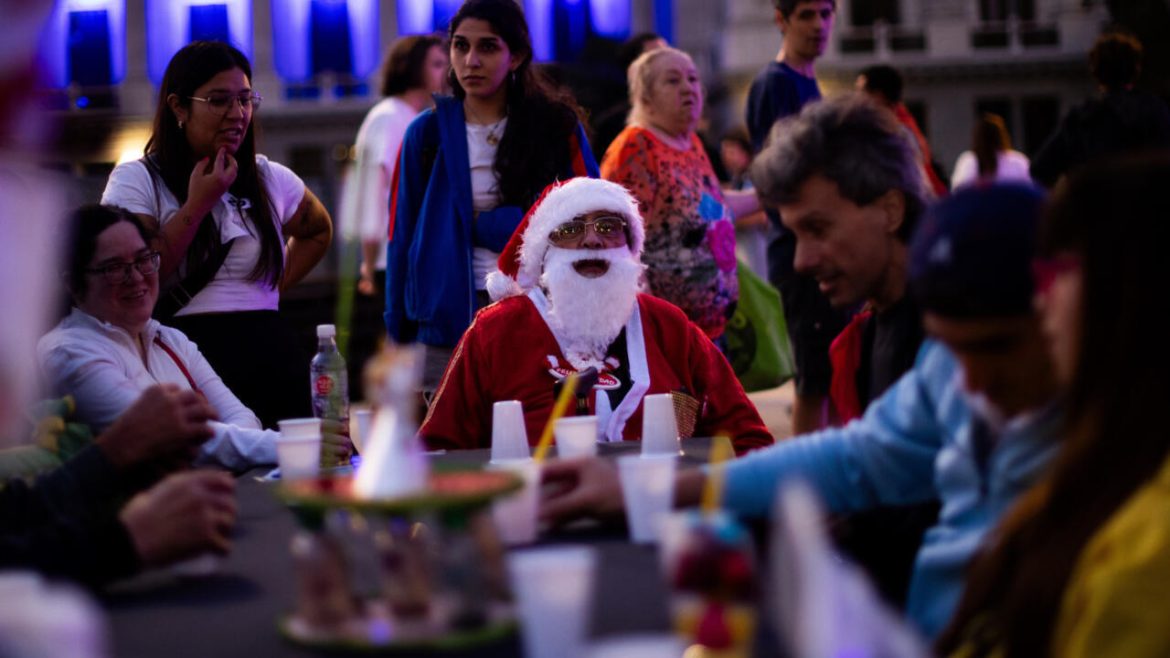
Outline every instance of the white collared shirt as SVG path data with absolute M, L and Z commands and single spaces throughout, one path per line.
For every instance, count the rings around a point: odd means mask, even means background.
M 77 402 L 77 419 L 90 425 L 95 433 L 101 432 L 137 400 L 144 390 L 155 384 L 171 383 L 190 390 L 191 384 L 176 360 L 156 341 L 156 337 L 171 350 L 219 416 L 219 421 L 211 421 L 215 435 L 203 444 L 195 463 L 212 463 L 236 470 L 259 464 L 276 463 L 275 431 L 263 430 L 257 417 L 227 388 L 195 345 L 179 330 L 163 326 L 152 318 L 144 329 L 145 362 L 142 357 L 136 338 L 124 329 L 99 320 L 75 307 L 71 313 L 38 342 L 38 356 L 47 381 L 56 395 L 73 395 Z

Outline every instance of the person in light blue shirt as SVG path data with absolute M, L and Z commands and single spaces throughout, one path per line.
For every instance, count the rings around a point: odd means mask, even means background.
M 834 512 L 855 512 L 883 505 L 902 505 L 937 498 L 943 503 L 937 523 L 926 534 L 916 560 L 907 607 L 908 618 L 927 636 L 936 636 L 949 620 L 963 587 L 964 571 L 988 532 L 1015 499 L 1038 477 L 1055 452 L 1059 414 L 1055 406 L 1056 383 L 1032 302 L 1031 259 L 1043 196 L 1031 186 L 1001 185 L 959 192 L 930 209 L 911 247 L 911 288 L 924 312 L 924 325 L 932 338 L 925 343 L 913 368 L 868 407 L 863 417 L 843 427 L 802 436 L 753 453 L 720 468 L 725 468 L 725 506 L 745 516 L 768 514 L 778 483 L 794 477 L 809 482 Z M 597 460 L 554 463 L 545 468 L 544 477 L 552 486 L 541 507 L 544 518 L 556 522 L 587 514 L 601 516 L 621 512 L 621 490 L 613 466 Z M 707 474 L 703 470 L 681 472 L 676 483 L 676 504 L 697 504 Z

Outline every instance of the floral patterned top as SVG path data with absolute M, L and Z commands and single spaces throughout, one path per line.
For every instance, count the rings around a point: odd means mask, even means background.
M 642 259 L 647 266 L 646 277 L 650 293 L 676 305 L 712 339 L 721 336 L 738 299 L 734 227 L 724 206 L 718 181 L 697 135 L 692 133 L 689 150 L 681 151 L 666 144 L 646 128 L 628 126 L 607 149 L 601 168 L 602 178 L 624 185 L 638 200 L 646 228 L 645 248 Z

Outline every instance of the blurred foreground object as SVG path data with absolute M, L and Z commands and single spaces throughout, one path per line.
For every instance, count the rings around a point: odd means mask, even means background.
M 371 360 L 366 369 L 366 389 L 376 408 L 369 436 L 365 438 L 363 460 L 355 478 L 354 490 L 357 495 L 367 498 L 398 496 L 419 492 L 425 488 L 429 470 L 417 432 L 418 428 L 415 411 L 416 392 L 422 378 L 423 351 L 418 347 L 387 345 L 378 356 Z
M 811 658 L 831 658 L 842 656 L 917 658 L 929 655 L 921 641 L 899 615 L 881 603 L 872 585 L 858 568 L 833 554 L 825 531 L 823 509 L 808 485 L 792 483 L 778 489 L 772 540 L 773 591 L 777 624 L 789 655 Z
M 8 283 L 0 294 L 0 303 L 8 316 L 0 326 L 0 448 L 20 433 L 15 431 L 16 422 L 36 393 L 35 339 L 48 327 L 51 293 L 56 277 L 62 191 L 54 176 L 36 168 L 34 160 L 49 127 L 44 115 L 33 104 L 37 79 L 35 60 L 38 38 L 54 3 L 43 1 L 0 0 L 0 13 L 4 18 L 3 38 L 0 42 L 0 206 L 9 211 L 0 215 L 0 235 L 6 236 L 0 245 L 0 279 Z
M 38 575 L 28 572 L 6 572 L 0 576 L 0 655 L 21 658 L 103 658 L 110 655 L 108 643 L 108 631 L 97 604 L 79 589 L 58 584 L 49 584 Z

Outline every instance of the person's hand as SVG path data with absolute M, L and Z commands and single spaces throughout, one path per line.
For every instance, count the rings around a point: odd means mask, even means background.
M 372 265 L 367 262 L 363 262 L 360 266 L 359 273 L 360 271 L 359 279 L 357 285 L 357 289 L 359 293 L 368 296 L 375 296 L 378 292 L 376 287 Z
M 211 210 L 222 196 L 228 191 L 238 175 L 238 165 L 234 157 L 221 147 L 214 158 L 202 158 L 195 166 L 190 176 L 188 194 L 188 203 L 194 204 L 197 216 L 201 217 Z
M 542 469 L 543 492 L 540 507 L 540 519 L 557 525 L 582 517 L 609 517 L 621 514 L 624 507 L 619 477 L 615 465 L 607 460 L 596 458 L 581 458 L 566 460 L 554 460 L 546 463 Z
M 154 461 L 181 462 L 191 463 L 200 445 L 213 436 L 213 430 L 207 421 L 217 419 L 216 412 L 202 395 L 173 384 L 163 384 L 150 387 L 105 431 L 95 441 L 115 467 L 123 469 Z
M 349 428 L 346 424 L 336 420 L 322 419 L 321 424 L 322 441 L 321 446 L 321 466 L 347 465 L 354 449 L 349 436 Z
M 236 519 L 235 482 L 229 474 L 217 471 L 197 470 L 171 475 L 152 488 L 132 498 L 119 515 L 143 564 L 149 566 L 160 566 L 210 551 L 227 555 L 231 547 L 229 535 Z

